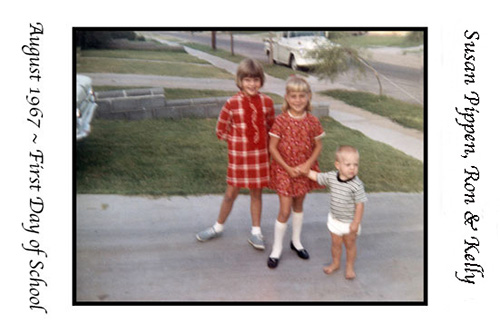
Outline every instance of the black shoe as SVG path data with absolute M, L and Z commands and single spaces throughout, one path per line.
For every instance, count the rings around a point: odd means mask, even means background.
M 267 263 L 268 267 L 273 269 L 277 267 L 279 262 L 279 258 L 273 258 L 269 257 Z
M 309 259 L 309 256 L 308 252 L 304 249 L 299 250 L 294 247 L 293 242 L 291 242 L 290 245 L 292 250 L 296 252 L 300 258 L 305 259 Z

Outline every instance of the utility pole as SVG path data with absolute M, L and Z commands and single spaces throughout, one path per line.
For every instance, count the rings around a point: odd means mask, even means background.
M 211 39 L 212 45 L 212 49 L 215 50 L 216 50 L 216 31 L 212 31 L 211 34 L 212 38 Z
M 230 31 L 230 41 L 231 51 L 231 55 L 234 56 L 234 48 L 233 33 L 234 32 Z

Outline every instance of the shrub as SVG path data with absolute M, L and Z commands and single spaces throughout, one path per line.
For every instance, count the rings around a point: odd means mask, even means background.
M 137 38 L 135 32 L 131 31 L 77 31 L 77 35 L 76 39 L 77 47 L 81 47 L 81 49 L 101 49 L 108 48 L 114 39 L 119 39 L 136 40 Z

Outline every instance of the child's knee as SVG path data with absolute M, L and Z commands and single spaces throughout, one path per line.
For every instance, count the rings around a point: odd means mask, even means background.
M 344 238 L 344 242 L 346 249 L 355 249 L 356 247 L 356 235 L 345 235 Z
M 250 195 L 252 200 L 261 200 L 262 196 L 262 189 L 250 189 Z
M 280 209 L 279 216 L 278 215 L 278 220 L 281 222 L 287 222 L 291 214 L 290 213 L 290 209 Z
M 303 212 L 303 207 L 304 197 L 297 197 L 299 198 L 294 198 L 292 202 L 293 211 L 297 213 L 299 213 Z
M 238 192 L 236 191 L 227 191 L 224 196 L 223 200 L 228 203 L 233 203 L 237 197 L 238 196 Z
M 343 240 L 343 238 L 342 237 L 335 234 L 331 233 L 332 239 L 332 246 L 337 248 L 342 246 Z

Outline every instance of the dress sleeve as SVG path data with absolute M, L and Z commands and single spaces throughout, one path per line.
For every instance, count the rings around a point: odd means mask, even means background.
M 231 121 L 230 105 L 229 101 L 227 101 L 221 110 L 220 114 L 219 115 L 216 127 L 216 134 L 219 140 L 223 140 L 226 141 L 228 137 Z
M 269 135 L 277 138 L 281 138 L 282 133 L 282 129 L 281 122 L 282 124 L 281 117 L 277 117 L 274 122 L 270 131 L 269 130 Z
M 275 119 L 275 114 L 274 105 L 273 101 L 269 98 L 269 108 L 268 106 L 269 111 L 266 114 L 266 123 L 267 131 L 269 132 L 271 129 L 274 123 Z
M 325 136 L 326 134 L 318 118 L 314 117 L 315 121 L 314 122 L 314 126 L 313 131 L 314 139 L 319 139 Z

